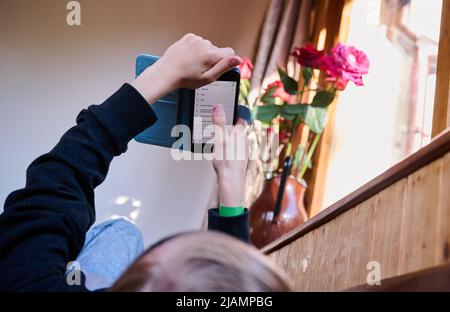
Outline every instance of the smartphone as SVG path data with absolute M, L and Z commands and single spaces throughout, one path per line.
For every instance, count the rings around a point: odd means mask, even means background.
M 200 150 L 205 151 L 211 151 L 213 143 L 213 134 L 211 125 L 213 125 L 212 114 L 212 109 L 215 104 L 222 104 L 224 108 L 227 124 L 231 125 L 235 124 L 237 120 L 238 102 L 240 82 L 240 73 L 238 69 L 234 69 L 222 75 L 222 76 L 216 81 L 194 90 L 193 101 L 193 115 L 192 138 L 193 151 L 199 152 Z
M 235 124 L 238 116 L 247 120 L 251 120 L 251 115 L 247 107 L 238 105 L 240 76 L 240 72 L 238 68 L 234 68 L 221 76 L 217 81 L 197 89 L 180 89 L 175 91 L 152 103 L 152 108 L 159 119 L 151 126 L 135 137 L 138 142 L 172 148 L 176 141 L 182 138 L 184 139 L 184 134 L 180 136 L 172 136 L 172 130 L 177 125 L 187 125 L 190 130 L 190 138 L 186 138 L 188 144 L 180 146 L 180 150 L 189 150 L 193 152 L 202 153 L 205 151 L 212 150 L 212 135 L 207 133 L 208 125 L 212 125 L 212 107 L 216 104 L 223 104 L 226 114 L 226 119 L 228 124 Z M 155 63 L 159 58 L 158 56 L 142 54 L 136 58 L 136 76 L 140 75 L 145 69 Z

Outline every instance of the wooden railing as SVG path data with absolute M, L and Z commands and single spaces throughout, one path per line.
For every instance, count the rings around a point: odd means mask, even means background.
M 411 155 L 354 192 L 337 202 L 294 230 L 265 247 L 263 251 L 270 256 L 295 284 L 295 289 L 301 291 L 329 291 L 342 290 L 367 285 L 368 274 L 379 269 L 382 282 L 390 278 L 438 266 L 450 262 L 450 132 L 448 128 L 427 146 Z

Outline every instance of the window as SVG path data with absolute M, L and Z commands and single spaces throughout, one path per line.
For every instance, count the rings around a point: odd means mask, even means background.
M 348 43 L 364 50 L 369 56 L 371 63 L 371 69 L 365 80 L 365 87 L 361 88 L 350 86 L 341 96 L 336 112 L 335 129 L 327 175 L 327 185 L 324 197 L 323 208 L 328 206 L 370 180 L 403 158 L 417 150 L 429 142 L 431 138 L 432 119 L 436 76 L 436 69 L 442 0 L 354 0 L 351 16 Z

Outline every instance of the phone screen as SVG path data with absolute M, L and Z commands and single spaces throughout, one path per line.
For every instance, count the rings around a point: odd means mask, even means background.
M 195 90 L 194 116 L 193 129 L 193 144 L 204 143 L 208 143 L 212 138 L 214 134 L 210 131 L 205 131 L 206 126 L 212 125 L 212 109 L 215 104 L 222 104 L 224 107 L 227 124 L 232 125 L 234 115 L 237 81 L 216 81 Z

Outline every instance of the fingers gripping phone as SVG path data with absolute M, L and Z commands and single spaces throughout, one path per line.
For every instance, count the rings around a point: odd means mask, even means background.
M 180 137 L 172 136 L 172 128 L 178 125 L 187 125 L 190 130 L 190 144 L 181 146 L 181 149 L 199 153 L 205 151 L 211 150 L 211 144 L 212 133 L 206 130 L 211 129 L 212 121 L 212 107 L 216 104 L 223 104 L 226 116 L 227 124 L 235 124 L 237 120 L 238 116 L 250 121 L 250 111 L 244 106 L 238 105 L 240 74 L 239 69 L 235 68 L 224 74 L 216 81 L 197 89 L 179 89 L 151 104 L 154 111 L 158 117 L 156 123 L 134 138 L 138 142 L 172 148 L 175 142 Z M 136 77 L 160 58 L 159 57 L 150 55 L 138 55 L 136 62 Z

